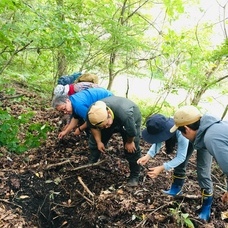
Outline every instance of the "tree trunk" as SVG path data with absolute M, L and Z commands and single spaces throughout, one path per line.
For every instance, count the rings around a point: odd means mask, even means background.
M 67 63 L 66 58 L 64 53 L 60 51 L 58 51 L 57 56 L 57 71 L 56 75 L 58 78 L 63 75 L 66 75 L 67 73 Z M 64 1 L 62 0 L 56 0 L 57 5 L 62 8 L 64 4 Z M 65 20 L 65 15 L 60 13 L 58 16 L 60 21 L 64 22 Z

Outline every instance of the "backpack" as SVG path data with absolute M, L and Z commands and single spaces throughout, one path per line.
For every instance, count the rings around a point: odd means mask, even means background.
M 64 86 L 68 84 L 73 84 L 75 80 L 79 78 L 80 77 L 82 73 L 80 72 L 75 73 L 77 72 L 73 73 L 72 75 L 65 75 L 60 77 L 57 82 L 58 85 L 62 85 Z
M 97 84 L 98 84 L 98 76 L 93 74 L 87 73 L 82 74 L 80 77 L 77 78 L 76 82 L 91 82 Z

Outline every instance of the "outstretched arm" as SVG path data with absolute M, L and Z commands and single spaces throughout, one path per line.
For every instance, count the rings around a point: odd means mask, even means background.
M 105 151 L 105 147 L 101 140 L 101 133 L 99 129 L 91 128 L 91 132 L 93 135 L 97 144 L 97 146 L 98 150 L 104 153 Z
M 67 134 L 78 125 L 78 121 L 80 120 L 73 118 L 70 120 L 70 122 L 66 129 L 65 129 L 61 132 L 59 133 L 58 138 L 62 138 Z

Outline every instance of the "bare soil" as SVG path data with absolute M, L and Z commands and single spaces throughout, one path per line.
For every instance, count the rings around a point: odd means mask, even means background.
M 0 97 L 2 108 L 10 107 L 13 115 L 17 116 L 29 107 L 37 112 L 33 122 L 47 122 L 53 127 L 53 131 L 49 132 L 47 140 L 38 149 L 32 149 L 21 155 L 11 153 L 3 147 L 0 148 L 0 228 L 61 228 L 96 228 L 106 228 L 110 227 L 127 228 L 139 227 L 168 228 L 187 227 L 228 228 L 228 219 L 222 219 L 221 215 L 228 210 L 227 205 L 223 205 L 221 201 L 222 189 L 225 183 L 220 169 L 214 162 L 212 176 L 215 186 L 211 220 L 207 223 L 199 220 L 195 212 L 201 203 L 200 189 L 196 179 L 196 165 L 194 153 L 188 165 L 187 177 L 184 187 L 182 196 L 172 197 L 163 194 L 161 190 L 169 188 L 172 181 L 172 172 L 164 172 L 156 179 L 150 179 L 146 174 L 146 170 L 141 171 L 139 186 L 132 188 L 125 186 L 129 173 L 128 164 L 124 157 L 121 137 L 117 134 L 113 136 L 107 149 L 107 153 L 102 156 L 99 162 L 92 166 L 87 166 L 89 152 L 86 133 L 80 136 L 74 136 L 73 133 L 61 140 L 57 139 L 58 132 L 64 125 L 64 116 L 48 107 L 50 102 L 36 93 L 29 91 L 21 86 L 16 88 L 17 93 L 27 98 L 19 102 L 17 98 L 11 99 L 2 92 Z M 163 150 L 149 163 L 148 167 L 156 166 L 172 158 L 175 154 L 167 155 Z M 142 155 L 146 153 L 150 145 L 141 140 Z

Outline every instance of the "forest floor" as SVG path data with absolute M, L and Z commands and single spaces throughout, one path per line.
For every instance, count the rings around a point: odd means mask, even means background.
M 215 187 L 211 218 L 208 224 L 200 220 L 195 212 L 201 203 L 200 189 L 196 179 L 196 158 L 194 153 L 189 162 L 185 184 L 183 190 L 183 195 L 176 197 L 171 197 L 162 193 L 162 189 L 168 189 L 172 181 L 172 172 L 164 172 L 156 179 L 150 179 L 146 174 L 146 169 L 142 170 L 140 176 L 140 182 L 138 187 L 127 187 L 126 183 L 129 172 L 128 163 L 124 157 L 121 136 L 114 134 L 108 145 L 106 154 L 103 154 L 99 162 L 91 166 L 87 165 L 89 152 L 86 135 L 76 136 L 70 134 L 60 141 L 57 137 L 58 133 L 64 125 L 64 117 L 51 108 L 43 108 L 48 106 L 44 98 L 39 96 L 36 92 L 30 92 L 21 86 L 16 89 L 18 94 L 29 99 L 24 100 L 10 99 L 8 95 L 0 93 L 1 108 L 10 108 L 12 115 L 18 116 L 28 108 L 34 110 L 36 114 L 32 121 L 44 123 L 48 122 L 53 127 L 53 131 L 49 132 L 47 140 L 38 149 L 32 149 L 20 155 L 8 152 L 5 147 L 0 147 L 0 228 L 104 228 L 112 227 L 125 228 L 141 227 L 150 228 L 176 228 L 181 227 L 228 228 L 228 220 L 222 217 L 228 215 L 227 205 L 222 205 L 221 198 L 225 182 L 220 169 L 213 162 L 212 177 Z M 157 166 L 172 158 L 175 154 L 167 155 L 162 149 L 155 158 L 150 161 L 148 167 Z M 141 139 L 142 155 L 146 153 L 150 146 Z

